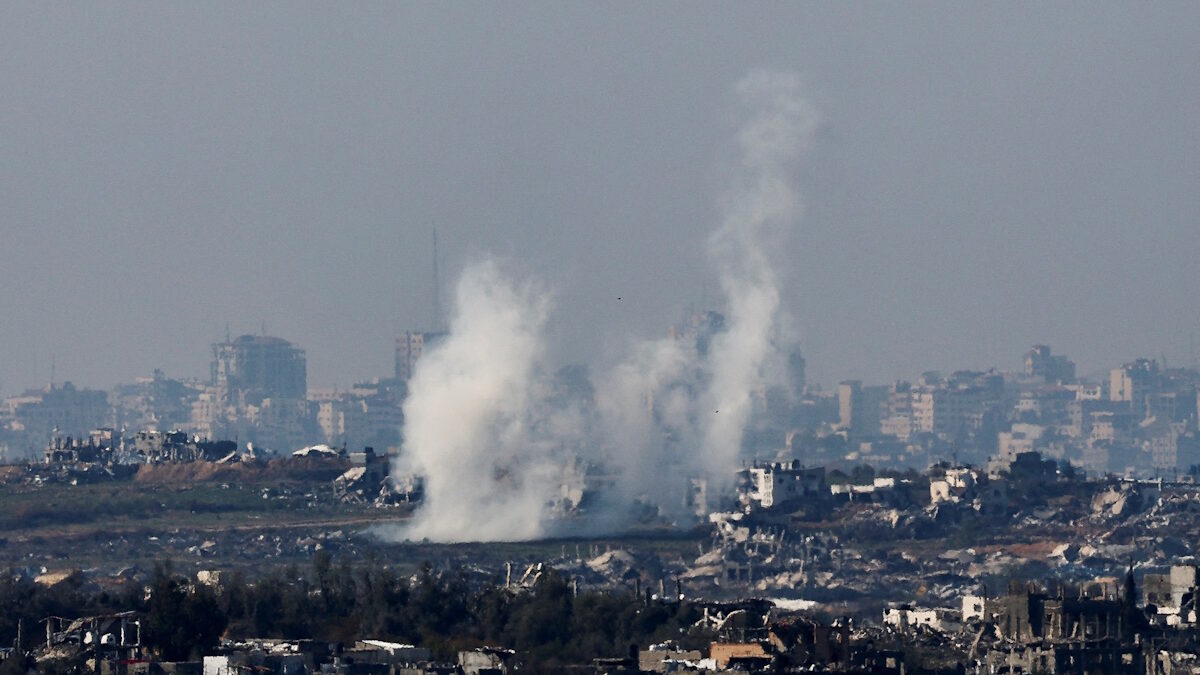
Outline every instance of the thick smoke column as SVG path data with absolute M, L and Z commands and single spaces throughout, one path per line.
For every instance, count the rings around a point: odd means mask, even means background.
M 658 498 L 660 507 L 682 506 L 681 499 L 667 504 L 661 503 L 664 476 L 685 476 L 693 469 L 691 460 L 680 448 L 694 447 L 696 395 L 697 390 L 694 386 L 695 364 L 691 354 L 675 339 L 637 342 L 631 349 L 628 360 L 607 371 L 597 384 L 595 405 L 602 437 L 596 447 L 601 462 L 620 471 L 622 475 L 609 500 L 614 510 L 600 527 L 610 522 L 615 530 L 626 524 L 622 520 L 627 513 L 622 507 L 643 496 Z
M 786 73 L 754 72 L 735 87 L 740 102 L 750 114 L 737 136 L 738 161 L 733 186 L 723 202 L 721 225 L 709 238 L 708 249 L 726 299 L 726 323 L 704 350 L 672 338 L 632 343 L 626 361 L 597 374 L 594 398 L 584 403 L 564 399 L 541 367 L 549 296 L 537 283 L 514 281 L 491 262 L 468 267 L 459 283 L 455 313 L 447 340 L 424 354 L 417 364 L 406 403 L 403 452 L 395 470 L 424 476 L 427 495 L 411 526 L 396 534 L 401 538 L 446 541 L 525 540 L 547 535 L 564 478 L 579 474 L 567 465 L 574 459 L 603 466 L 619 477 L 613 489 L 591 508 L 589 523 L 572 523 L 572 528 L 615 530 L 626 527 L 634 500 L 648 495 L 668 515 L 683 507 L 679 494 L 665 495 L 663 477 L 707 476 L 715 485 L 730 479 L 737 466 L 755 392 L 772 383 L 769 372 L 780 350 L 775 342 L 780 316 L 779 274 L 773 256 L 799 215 L 799 197 L 789 184 L 789 169 L 816 127 L 816 114 L 801 96 L 799 77 Z
M 543 353 L 543 333 L 549 306 L 547 294 L 534 283 L 519 283 L 505 276 L 493 262 L 469 266 L 458 283 L 455 313 L 447 340 L 423 356 L 416 366 L 405 406 L 404 468 L 425 477 L 427 506 L 419 511 L 406 537 L 447 541 L 532 539 L 541 535 L 541 517 L 548 487 L 557 487 L 538 473 L 552 467 L 553 457 L 537 452 L 542 447 L 529 441 L 537 405 L 533 382 L 537 364 Z
M 751 117 L 737 137 L 740 162 L 734 187 L 726 198 L 720 227 L 709 237 L 709 252 L 718 272 L 727 303 L 727 330 L 715 336 L 709 352 L 711 375 L 703 434 L 703 467 L 716 477 L 735 466 L 750 413 L 753 392 L 766 384 L 764 369 L 778 349 L 773 340 L 779 316 L 780 296 L 778 275 L 770 251 L 776 250 L 799 216 L 800 198 L 789 182 L 791 165 L 810 140 L 818 122 L 816 112 L 801 95 L 801 82 L 797 74 L 756 71 L 741 80 L 736 88 L 741 104 L 750 110 Z

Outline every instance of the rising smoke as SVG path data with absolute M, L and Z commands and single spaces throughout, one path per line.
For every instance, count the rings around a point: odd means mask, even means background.
M 796 74 L 756 71 L 736 85 L 740 101 L 752 114 L 737 136 L 741 163 L 733 187 L 726 198 L 720 227 L 708 238 L 709 254 L 716 267 L 727 303 L 728 329 L 715 336 L 709 361 L 712 376 L 707 401 L 714 414 L 704 416 L 702 466 L 715 476 L 735 465 L 751 408 L 751 395 L 767 383 L 764 368 L 779 350 L 773 339 L 777 333 L 780 305 L 778 272 L 769 252 L 777 249 L 799 216 L 799 196 L 789 183 L 789 167 L 814 133 L 818 120 L 813 108 L 800 96 L 800 79 Z
M 417 473 L 425 478 L 426 498 L 410 526 L 392 534 L 400 538 L 451 541 L 531 540 L 554 533 L 554 510 L 576 461 L 605 467 L 617 477 L 603 501 L 594 506 L 587 527 L 605 529 L 623 528 L 634 500 L 661 497 L 656 485 L 664 474 L 729 480 L 736 469 L 755 394 L 773 383 L 779 360 L 780 274 L 773 255 L 799 216 L 799 197 L 790 184 L 790 168 L 811 137 L 818 121 L 814 109 L 802 96 L 800 79 L 795 74 L 757 71 L 740 80 L 734 91 L 748 118 L 736 136 L 738 160 L 731 188 L 722 201 L 720 226 L 709 236 L 708 251 L 724 293 L 726 324 L 703 349 L 678 338 L 632 344 L 628 360 L 601 372 L 590 400 L 564 402 L 552 375 L 542 370 L 546 324 L 552 304 L 542 285 L 505 274 L 496 263 L 487 261 L 469 266 L 459 281 L 449 338 L 418 361 L 404 408 L 405 424 L 402 454 L 392 471 Z M 657 505 L 667 513 L 682 506 L 674 496 Z
M 544 447 L 529 442 L 533 414 L 538 410 L 535 388 L 537 365 L 544 351 L 543 334 L 550 303 L 544 291 L 533 282 L 517 283 L 502 273 L 496 263 L 488 261 L 468 267 L 457 285 L 456 312 L 446 342 L 422 356 L 410 382 L 411 393 L 405 404 L 405 458 L 414 472 L 424 477 L 427 503 L 408 536 L 438 540 L 519 539 L 541 536 L 539 519 L 527 517 L 542 510 L 541 472 L 554 461 Z

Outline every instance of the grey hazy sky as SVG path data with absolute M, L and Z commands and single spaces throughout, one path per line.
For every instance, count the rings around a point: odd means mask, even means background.
M 1016 365 L 1029 343 L 1047 341 L 1091 371 L 1142 355 L 1187 362 L 1200 315 L 1200 3 L 383 3 L 2 3 L 0 14 L 0 391 L 10 393 L 48 381 L 53 358 L 59 378 L 104 388 L 160 367 L 174 376 L 206 375 L 210 344 L 225 334 L 266 330 L 307 348 L 311 385 L 345 384 L 391 370 L 394 333 L 430 323 L 430 228 L 439 227 L 446 290 L 465 261 L 492 251 L 556 289 L 555 338 L 562 359 L 583 360 L 632 336 L 658 336 L 684 305 L 717 296 L 703 241 L 715 223 L 734 120 L 729 89 L 751 67 L 802 72 L 824 123 L 796 181 L 808 209 L 786 255 L 791 262 L 784 305 L 796 319 L 813 379 L 827 383 L 854 376 L 878 382 L 935 369 Z

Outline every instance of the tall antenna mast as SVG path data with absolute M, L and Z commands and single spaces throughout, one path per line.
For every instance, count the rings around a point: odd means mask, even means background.
M 441 330 L 442 320 L 442 316 L 440 298 L 440 284 L 438 267 L 437 230 L 435 224 L 432 231 L 432 273 L 433 277 L 432 294 L 432 309 L 433 315 L 432 330 L 436 332 Z

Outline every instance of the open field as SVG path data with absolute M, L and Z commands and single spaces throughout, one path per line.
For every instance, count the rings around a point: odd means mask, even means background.
M 110 574 L 126 568 L 145 571 L 157 560 L 171 560 L 177 565 L 199 569 L 237 569 L 249 575 L 284 564 L 308 565 L 315 550 L 326 549 L 345 562 L 381 558 L 402 570 L 417 570 L 426 560 L 443 569 L 472 568 L 498 574 L 510 560 L 517 568 L 534 561 L 595 556 L 611 548 L 634 548 L 672 559 L 691 559 L 698 555 L 708 533 L 654 530 L 620 536 L 598 537 L 567 537 L 534 542 L 449 544 L 385 541 L 376 532 L 404 522 L 412 513 L 407 507 L 387 507 L 339 502 L 334 498 L 331 481 L 344 467 L 312 465 L 217 466 L 197 463 L 144 467 L 128 479 L 76 484 L 64 481 L 29 480 L 29 474 L 6 466 L 0 482 L 0 567 L 55 570 L 88 569 Z
M 9 470 L 0 489 L 0 565 L 22 567 L 120 568 L 126 566 L 145 566 L 157 559 L 169 558 L 219 564 L 239 559 L 247 563 L 308 557 L 317 545 L 306 541 L 324 533 L 340 530 L 342 539 L 371 524 L 402 519 L 407 511 L 336 502 L 329 481 L 342 467 L 305 466 L 286 471 L 270 464 L 261 467 L 242 467 L 214 470 L 212 466 L 170 467 L 145 467 L 131 478 L 82 484 L 23 480 L 20 473 Z

